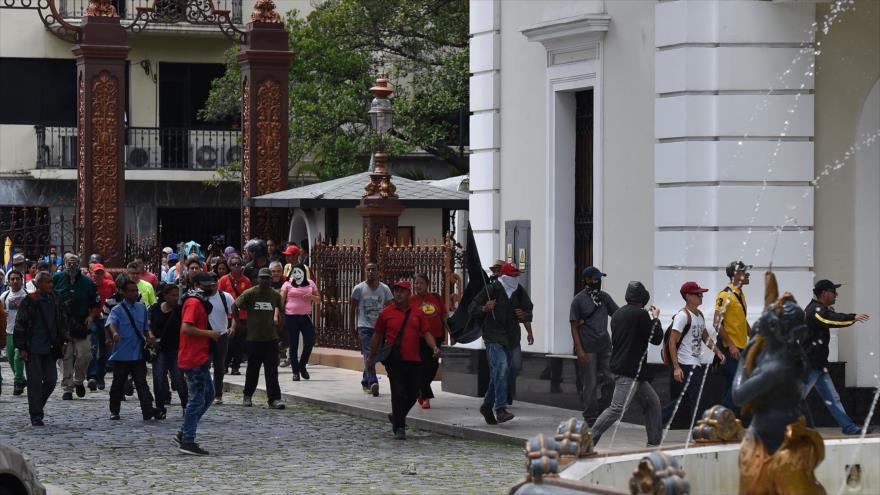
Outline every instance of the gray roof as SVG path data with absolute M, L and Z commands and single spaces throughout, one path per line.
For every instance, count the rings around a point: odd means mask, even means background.
M 369 181 L 369 171 L 354 175 L 250 198 L 247 202 L 250 206 L 280 208 L 314 208 L 318 207 L 341 208 L 355 207 L 359 204 L 363 194 L 364 188 Z M 411 208 L 445 208 L 463 210 L 468 209 L 469 193 L 439 187 L 420 181 L 416 181 L 393 175 L 392 180 L 397 189 L 397 194 L 404 206 Z

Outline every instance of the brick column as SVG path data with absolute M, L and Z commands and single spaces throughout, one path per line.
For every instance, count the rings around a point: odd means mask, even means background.
M 287 240 L 286 212 L 280 209 L 254 208 L 246 205 L 252 197 L 283 190 L 287 187 L 288 167 L 288 115 L 289 65 L 293 55 L 288 49 L 288 38 L 279 14 L 275 10 L 271 0 L 258 0 L 248 26 L 247 40 L 238 55 L 242 76 L 242 127 L 243 149 L 242 172 L 242 234 L 244 239 L 257 237 L 274 239 L 280 242 Z
M 77 203 L 78 249 L 82 257 L 97 252 L 103 256 L 109 267 L 121 267 L 124 261 L 124 223 L 124 160 L 125 62 L 129 47 L 125 31 L 121 26 L 114 7 L 108 3 L 92 2 L 82 20 L 81 42 L 73 48 L 77 66 L 77 94 L 79 146 Z

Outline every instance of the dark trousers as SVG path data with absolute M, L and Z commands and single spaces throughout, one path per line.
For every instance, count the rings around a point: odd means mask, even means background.
M 695 408 L 698 414 L 697 418 L 701 417 L 703 409 L 697 402 L 704 373 L 704 368 L 701 366 L 680 364 L 683 374 L 683 378 L 682 382 L 678 382 L 670 375 L 670 392 L 671 400 L 662 408 L 662 418 L 661 422 L 665 426 L 670 420 L 679 398 L 682 397 L 676 414 L 680 417 L 681 415 L 686 413 L 689 421 L 692 416 Z M 688 387 L 684 391 L 684 385 L 688 380 L 689 375 L 690 379 Z
M 278 340 L 271 341 L 257 342 L 248 341 L 246 344 L 248 359 L 244 391 L 244 395 L 250 397 L 254 394 L 258 383 L 260 367 L 263 366 L 268 400 L 270 402 L 281 399 L 281 393 L 278 381 Z
M 49 354 L 29 354 L 26 363 L 26 372 L 27 392 L 29 412 L 31 419 L 43 419 L 44 415 L 44 408 L 47 401 L 51 395 L 57 383 L 57 375 L 56 360 Z
M 439 359 L 433 358 L 433 351 L 424 340 L 420 340 L 421 374 L 421 380 L 419 392 L 419 396 L 423 399 L 433 399 L 434 395 L 431 387 L 431 383 L 435 377 L 439 366 Z
M 96 319 L 92 326 L 90 338 L 91 342 L 92 358 L 87 371 L 87 379 L 95 379 L 98 383 L 103 384 L 106 373 L 106 365 L 109 354 L 105 342 L 104 327 L 105 319 Z
M 734 403 L 732 397 L 732 387 L 739 361 L 734 359 L 725 345 L 719 339 L 716 344 L 722 351 L 725 357 L 725 362 L 721 365 L 726 381 L 726 387 L 722 398 L 721 405 L 731 410 L 739 418 L 740 416 L 739 409 Z M 742 358 L 743 349 L 740 349 L 740 357 Z
M 289 345 L 289 352 L 288 356 L 290 361 L 292 370 L 295 372 L 306 368 L 315 342 L 315 334 L 313 324 L 310 315 L 285 315 L 285 328 Z M 303 340 L 303 348 L 301 357 L 298 355 L 299 339 L 301 333 Z
M 147 384 L 146 376 L 147 374 L 146 364 L 144 360 L 136 361 L 113 361 L 114 368 L 113 375 L 113 379 L 110 390 L 110 412 L 113 414 L 119 414 L 125 386 L 128 375 L 131 374 L 138 396 L 142 413 L 147 414 L 151 412 L 153 408 L 153 397 Z
M 406 416 L 416 402 L 421 382 L 421 363 L 417 362 L 399 361 L 394 363 L 388 371 L 388 375 L 390 383 L 392 408 L 392 424 L 395 430 L 406 426 Z
M 174 384 L 183 409 L 186 409 L 186 405 L 188 400 L 188 393 L 187 386 L 182 373 L 178 366 L 178 349 L 172 349 L 170 350 L 160 350 L 152 366 L 154 391 L 157 399 L 156 404 L 159 409 L 165 410 L 164 400 L 168 394 L 168 384 L 165 375 L 170 374 L 173 385 Z
M 213 345 L 212 363 L 213 365 L 213 377 L 214 394 L 215 398 L 222 398 L 223 392 L 223 382 L 226 371 L 226 361 L 229 345 L 229 339 L 228 335 L 222 335 Z
M 237 325 L 235 334 L 228 342 L 228 351 L 226 357 L 226 361 L 225 365 L 232 370 L 239 370 L 242 362 L 242 357 L 244 353 L 245 341 L 247 330 L 247 320 L 240 320 Z

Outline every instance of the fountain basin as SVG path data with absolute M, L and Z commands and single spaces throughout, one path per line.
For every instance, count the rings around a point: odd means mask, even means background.
M 816 470 L 816 476 L 829 494 L 837 494 L 843 486 L 843 494 L 880 494 L 880 436 L 874 435 L 863 439 L 850 437 L 825 439 L 825 458 Z M 662 448 L 663 453 L 673 457 L 683 466 L 691 488 L 691 493 L 703 495 L 714 494 L 733 494 L 738 492 L 739 482 L 738 456 L 740 447 L 738 443 L 725 444 L 698 444 L 687 449 L 687 457 L 683 459 L 684 447 Z M 560 478 L 577 481 L 590 486 L 626 488 L 641 458 L 654 450 L 645 449 L 607 455 L 602 454 L 580 459 L 560 472 Z M 847 470 L 851 463 L 857 465 L 847 480 Z

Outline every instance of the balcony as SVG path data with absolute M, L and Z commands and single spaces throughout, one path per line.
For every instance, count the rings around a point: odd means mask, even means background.
M 187 0 L 174 0 L 159 2 L 152 0 L 111 0 L 111 4 L 115 6 L 123 24 L 126 25 L 137 18 L 137 7 L 150 8 L 156 5 L 158 18 L 156 22 L 167 25 L 179 22 L 185 17 L 187 9 L 192 7 L 187 6 Z M 90 0 L 57 0 L 56 4 L 60 15 L 67 20 L 77 22 L 84 14 Z M 213 0 L 214 9 L 229 11 L 231 20 L 235 24 L 242 24 L 242 0 Z
M 128 128 L 126 135 L 126 141 L 124 149 L 125 166 L 127 170 L 177 170 L 210 171 L 239 162 L 242 156 L 241 132 L 230 130 L 204 130 L 173 128 Z M 36 134 L 36 169 L 76 169 L 78 165 L 78 132 L 76 127 L 46 126 L 34 126 Z

